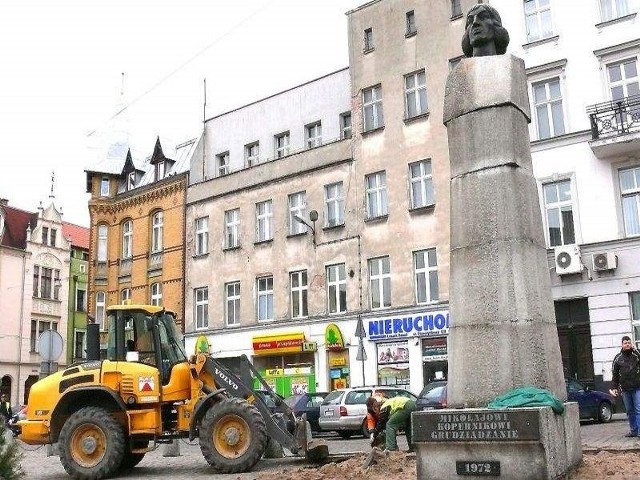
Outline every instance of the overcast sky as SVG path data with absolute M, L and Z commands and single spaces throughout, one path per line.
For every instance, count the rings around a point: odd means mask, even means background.
M 56 205 L 64 211 L 64 220 L 88 226 L 87 198 L 84 171 L 91 162 L 92 149 L 109 130 L 119 102 L 123 71 L 125 75 L 124 87 L 132 146 L 143 156 L 151 155 L 157 134 L 176 143 L 198 136 L 203 124 L 203 78 L 207 83 L 207 118 L 348 66 L 346 11 L 363 4 L 366 0 L 155 0 L 1 0 L 0 7 L 0 135 L 1 145 L 0 198 L 7 198 L 12 206 L 34 212 L 40 201 L 48 205 L 52 170 L 55 174 Z

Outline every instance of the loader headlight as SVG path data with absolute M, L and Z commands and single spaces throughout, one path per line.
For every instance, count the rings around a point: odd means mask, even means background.
M 132 405 L 136 403 L 136 397 L 133 395 L 130 396 L 126 398 L 128 399 L 126 400 L 127 404 Z

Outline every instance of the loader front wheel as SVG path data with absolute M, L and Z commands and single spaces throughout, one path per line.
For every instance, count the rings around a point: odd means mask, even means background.
M 124 434 L 120 425 L 106 410 L 98 407 L 85 407 L 72 414 L 67 420 L 60 431 L 59 440 L 59 447 L 61 463 L 68 474 L 77 480 L 98 480 L 109 476 L 117 470 L 122 461 L 125 447 Z
M 199 438 L 202 454 L 210 465 L 219 473 L 238 473 L 247 471 L 253 467 L 262 456 L 266 448 L 268 438 L 265 423 L 259 411 L 245 400 L 238 398 L 224 398 L 211 406 L 204 416 L 199 429 Z

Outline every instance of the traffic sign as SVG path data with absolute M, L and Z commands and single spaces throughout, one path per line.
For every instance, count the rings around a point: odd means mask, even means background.
M 363 324 L 362 319 L 359 315 L 356 329 L 355 336 L 359 338 L 363 338 L 366 337 L 366 332 Z
M 40 335 L 38 340 L 39 352 L 40 355 L 45 362 L 51 362 L 57 360 L 62 353 L 63 347 L 63 339 L 59 332 L 55 330 L 45 330 Z

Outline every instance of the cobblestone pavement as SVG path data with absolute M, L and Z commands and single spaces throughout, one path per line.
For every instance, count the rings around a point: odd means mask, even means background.
M 152 452 L 148 453 L 137 467 L 115 478 L 159 480 L 168 478 L 175 479 L 198 479 L 211 478 L 214 474 L 202 456 L 197 442 L 190 444 L 185 441 L 180 441 L 180 457 L 163 457 L 163 446 Z M 628 424 L 624 414 L 616 414 L 613 421 L 607 424 L 584 423 L 580 426 L 584 452 L 592 452 L 602 450 L 640 450 L 640 438 L 625 438 L 624 434 L 628 431 Z M 24 480 L 48 480 L 68 478 L 57 456 L 47 456 L 48 448 L 28 446 L 20 442 L 24 455 L 22 463 L 25 473 Z M 234 480 L 247 480 L 254 479 L 257 472 L 286 468 L 297 468 L 306 464 L 302 458 L 286 457 L 282 459 L 260 460 L 252 472 L 241 474 L 215 475 L 215 478 Z M 330 454 L 335 455 L 369 451 L 368 441 L 360 437 L 347 440 L 343 440 L 336 436 L 326 434 L 321 437 L 328 441 Z M 400 449 L 407 449 L 405 437 L 401 436 L 398 441 Z

